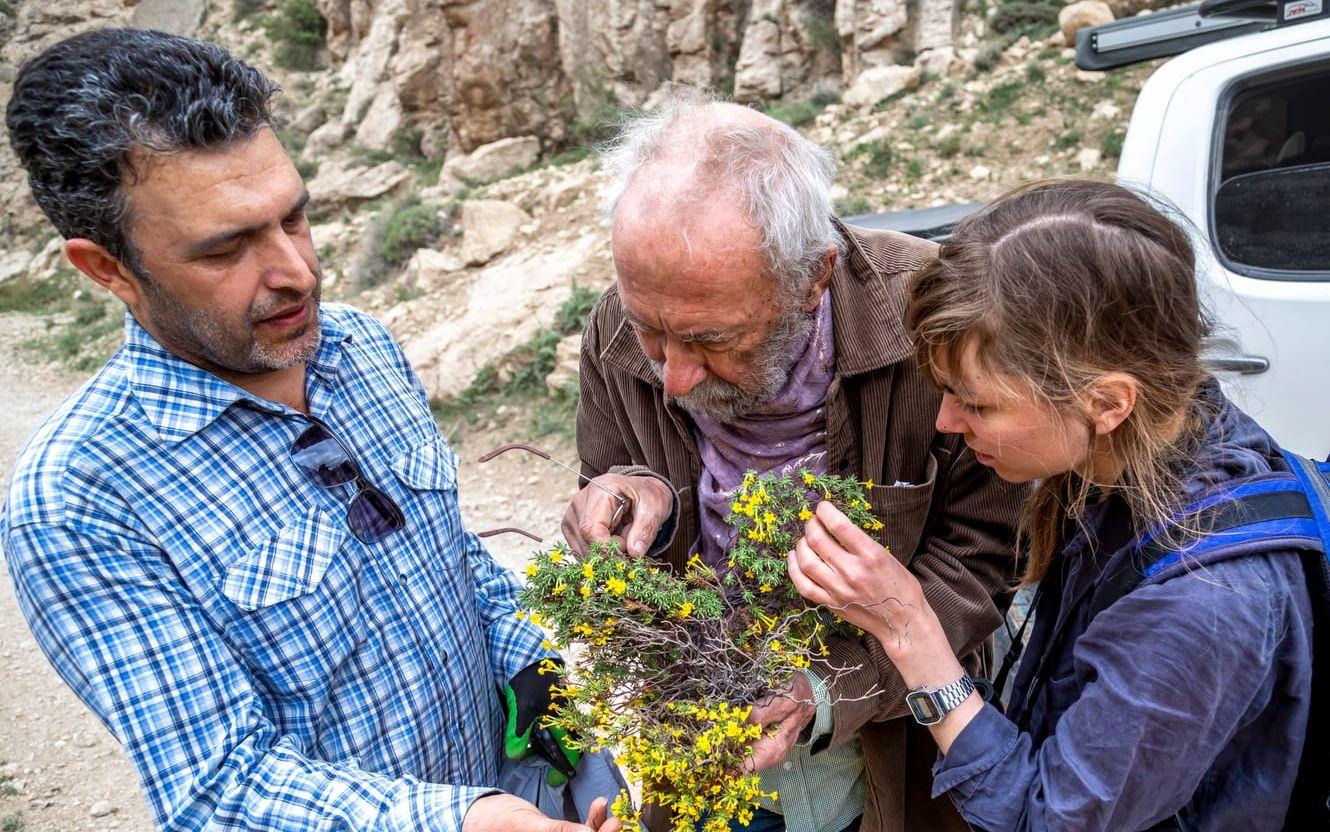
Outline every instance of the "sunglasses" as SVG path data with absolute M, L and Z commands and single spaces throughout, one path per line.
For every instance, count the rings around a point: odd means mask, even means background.
M 316 422 L 303 432 L 292 445 L 290 455 L 293 462 L 317 485 L 329 489 L 349 483 L 355 483 L 356 491 L 348 507 L 347 518 L 351 533 L 364 544 L 372 544 L 405 527 L 405 518 L 397 504 L 385 493 L 368 481 L 344 444 L 324 425 Z

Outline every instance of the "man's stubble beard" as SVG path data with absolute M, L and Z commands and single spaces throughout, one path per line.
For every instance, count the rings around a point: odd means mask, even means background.
M 777 321 L 755 356 L 750 377 L 744 386 L 709 377 L 681 396 L 667 396 L 667 400 L 690 413 L 720 424 L 728 424 L 752 412 L 773 399 L 786 385 L 795 359 L 794 350 L 805 340 L 813 325 L 813 313 L 806 312 L 796 304 L 791 304 Z M 650 360 L 653 373 L 663 382 L 663 364 Z
M 248 311 L 242 333 L 216 319 L 207 308 L 188 308 L 170 294 L 160 290 L 152 280 L 140 277 L 144 290 L 145 305 L 157 338 L 172 352 L 183 353 L 182 357 L 201 360 L 211 366 L 231 373 L 260 374 L 283 370 L 310 360 L 319 347 L 319 304 L 321 297 L 321 271 L 315 266 L 315 286 L 308 296 L 287 291 L 273 295 Z M 307 297 L 313 302 L 310 319 L 299 333 L 276 344 L 263 344 L 256 336 L 256 322 L 300 301 Z

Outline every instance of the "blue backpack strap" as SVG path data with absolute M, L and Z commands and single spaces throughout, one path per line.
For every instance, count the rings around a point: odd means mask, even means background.
M 1166 544 L 1162 528 L 1142 536 L 1131 558 L 1103 581 L 1090 601 L 1092 617 L 1143 583 L 1192 557 L 1211 559 L 1228 549 L 1263 544 L 1267 550 L 1292 549 L 1302 553 L 1314 618 L 1312 702 L 1320 704 L 1330 699 L 1330 581 L 1330 463 L 1311 461 L 1290 452 L 1282 451 L 1291 471 L 1244 482 L 1210 495 L 1187 509 L 1183 515 L 1205 533 L 1180 548 Z M 1330 828 L 1330 771 L 1319 764 L 1319 755 L 1330 742 L 1330 709 L 1313 707 L 1309 720 L 1305 747 L 1283 831 L 1288 832 Z M 1168 819 L 1160 829 L 1185 828 L 1175 819 Z
M 1188 523 L 1205 532 L 1182 547 L 1170 545 L 1162 527 L 1142 534 L 1130 557 L 1102 581 L 1090 600 L 1091 618 L 1119 600 L 1142 583 L 1187 559 L 1215 556 L 1223 551 L 1258 542 L 1290 549 L 1324 551 L 1315 510 L 1297 477 L 1284 474 L 1244 482 L 1211 494 L 1184 510 Z

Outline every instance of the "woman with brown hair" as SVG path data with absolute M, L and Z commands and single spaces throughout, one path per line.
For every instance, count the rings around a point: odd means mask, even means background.
M 1311 703 L 1312 611 L 1299 551 L 1287 545 L 1222 546 L 1223 557 L 1194 555 L 1214 528 L 1183 509 L 1233 486 L 1289 471 L 1276 442 L 1224 396 L 1199 359 L 1209 329 L 1197 296 L 1192 249 L 1185 232 L 1141 197 L 1115 184 L 1054 180 L 1011 192 L 964 222 L 912 284 L 908 322 L 925 375 L 944 392 L 937 428 L 962 434 L 977 459 L 1011 482 L 1039 482 L 1025 517 L 1026 584 L 1039 583 L 1031 635 L 1006 713 L 985 702 L 960 665 L 912 574 L 826 502 L 820 506 L 788 563 L 794 583 L 808 599 L 831 606 L 879 640 L 911 689 L 910 708 L 930 728 L 942 754 L 935 768 L 935 795 L 947 792 L 971 825 L 986 830 L 1275 830 L 1281 828 L 1297 776 Z M 1170 553 L 1142 577 L 1138 559 L 1147 538 Z M 1125 576 L 1131 591 L 1107 592 Z

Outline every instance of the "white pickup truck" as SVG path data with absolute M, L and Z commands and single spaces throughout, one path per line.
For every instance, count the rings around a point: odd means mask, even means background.
M 1085 69 L 1100 69 L 1186 51 L 1159 67 L 1145 83 L 1133 110 L 1117 172 L 1118 181 L 1151 192 L 1176 206 L 1194 229 L 1200 287 L 1220 330 L 1207 359 L 1231 396 L 1289 449 L 1321 459 L 1330 453 L 1330 15 L 1329 0 L 1210 0 L 1196 5 L 1123 20 L 1079 32 L 1077 64 Z M 851 222 L 941 237 L 973 205 L 852 218 Z

